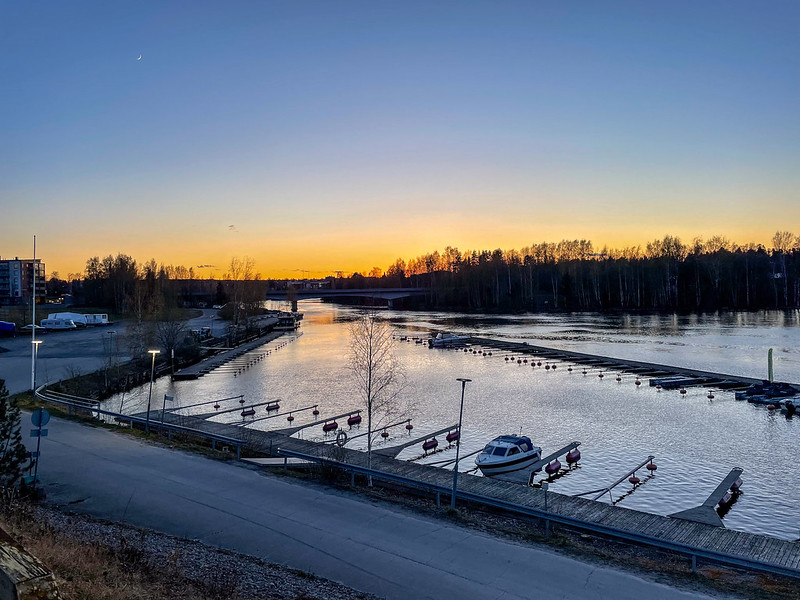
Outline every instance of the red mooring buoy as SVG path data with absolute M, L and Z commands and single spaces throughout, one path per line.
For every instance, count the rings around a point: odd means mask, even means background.
M 557 459 L 545 466 L 545 470 L 548 475 L 552 475 L 558 472 L 562 466 L 559 460 Z
M 362 418 L 359 413 L 358 415 L 353 415 L 348 418 L 347 422 L 348 426 L 353 426 L 361 423 L 362 419 Z
M 334 430 L 338 428 L 338 424 L 335 420 L 331 422 L 325 423 L 323 426 L 323 431 L 325 432 L 329 432 Z
M 451 443 L 459 439 L 459 432 L 457 431 L 452 431 L 454 432 L 449 432 L 446 436 L 446 442 Z
M 633 475 L 628 479 L 630 483 L 634 485 L 638 485 L 640 483 L 640 479 L 635 475 Z
M 423 449 L 426 453 L 427 451 L 435 449 L 438 445 L 438 440 L 435 438 L 432 439 L 428 440 L 423 443 Z
M 572 464 L 578 462 L 581 457 L 580 451 L 576 448 L 569 452 L 566 456 L 566 460 L 568 464 Z
M 294 419 L 293 415 L 289 414 L 291 415 L 287 416 L 287 421 L 291 423 Z
M 658 468 L 656 464 L 652 462 L 650 462 L 644 467 L 648 470 L 652 472 L 657 470 L 657 468 Z
M 409 432 L 413 429 L 413 425 L 411 423 L 407 423 L 405 427 Z

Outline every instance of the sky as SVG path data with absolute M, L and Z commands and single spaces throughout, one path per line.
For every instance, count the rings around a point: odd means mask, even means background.
M 143 261 L 193 266 L 199 275 L 222 277 L 232 257 L 251 256 L 264 277 L 363 271 L 450 246 L 466 249 L 520 248 L 542 240 L 591 239 L 596 247 L 638 245 L 670 233 L 685 239 L 723 235 L 737 242 L 768 243 L 776 230 L 800 231 L 800 3 L 795 1 L 554 2 L 550 0 L 430 2 L 401 1 L 106 2 L 4 2 L 0 13 L 0 257 L 31 256 L 33 234 L 48 271 L 80 272 L 90 256 L 124 253 Z

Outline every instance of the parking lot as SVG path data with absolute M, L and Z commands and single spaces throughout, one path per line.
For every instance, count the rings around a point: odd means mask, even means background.
M 90 373 L 100 369 L 111 361 L 123 362 L 131 359 L 125 333 L 130 321 L 120 321 L 107 326 L 89 327 L 72 330 L 47 332 L 37 329 L 36 339 L 41 341 L 38 350 L 36 373 L 36 385 L 53 382 L 80 374 Z M 4 379 L 11 395 L 31 389 L 31 333 L 23 330 L 16 338 L 0 338 L 0 353 L 0 379 Z M 198 329 L 205 326 L 212 327 L 212 335 L 222 335 L 226 325 L 216 317 L 217 310 L 205 309 L 202 316 L 188 320 L 187 329 Z

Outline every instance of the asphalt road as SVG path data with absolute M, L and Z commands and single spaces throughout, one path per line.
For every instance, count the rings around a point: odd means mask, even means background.
M 673 588 L 611 568 L 580 562 L 546 550 L 521 545 L 355 496 L 277 477 L 235 464 L 224 463 L 139 442 L 120 434 L 53 418 L 48 426 L 49 436 L 42 440 L 40 476 L 48 494 L 48 501 L 105 519 L 125 522 L 285 564 L 383 597 L 400 600 L 453 598 L 507 600 L 523 598 L 550 599 L 679 600 L 708 596 Z M 29 447 L 35 441 L 26 437 Z
M 122 321 L 108 326 L 83 328 L 74 330 L 48 332 L 36 331 L 36 337 L 42 341 L 38 349 L 36 385 L 55 382 L 74 375 L 90 373 L 99 370 L 111 360 L 122 362 L 130 359 L 125 338 L 126 322 Z M 0 347 L 8 351 L 0 353 L 0 379 L 4 379 L 10 395 L 31 389 L 31 342 L 30 331 L 19 335 L 15 338 L 0 338 Z M 205 309 L 202 316 L 188 321 L 187 329 L 197 329 L 204 326 L 211 326 L 215 336 L 221 334 L 225 324 L 216 318 L 217 310 Z M 42 310 L 44 319 L 47 312 Z

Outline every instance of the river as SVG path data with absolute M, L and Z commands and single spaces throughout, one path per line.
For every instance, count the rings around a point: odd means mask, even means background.
M 547 453 L 576 440 L 582 442 L 580 466 L 550 484 L 551 492 L 575 494 L 606 486 L 652 454 L 659 468 L 652 479 L 644 469 L 636 474 L 646 482 L 630 494 L 631 484 L 624 483 L 600 501 L 615 501 L 628 508 L 665 515 L 700 504 L 735 465 L 744 468 L 742 493 L 724 518 L 726 527 L 793 540 L 800 536 L 800 483 L 797 477 L 797 445 L 800 438 L 800 418 L 788 419 L 762 407 L 734 400 L 734 393 L 716 390 L 711 402 L 706 388 L 688 388 L 687 395 L 635 384 L 632 376 L 608 371 L 603 379 L 576 369 L 569 373 L 566 362 L 553 370 L 505 361 L 503 353 L 494 352 L 491 357 L 453 350 L 428 349 L 427 345 L 398 341 L 395 350 L 405 377 L 400 403 L 408 408 L 416 436 L 457 423 L 461 388 L 456 377 L 469 377 L 465 398 L 462 455 L 475 451 L 497 435 L 523 432 Z M 590 353 L 761 378 L 767 377 L 767 348 L 774 348 L 776 380 L 800 382 L 800 311 L 690 315 L 610 315 L 586 314 L 487 316 L 456 315 L 434 312 L 393 312 L 379 311 L 399 336 L 428 336 L 431 331 L 468 333 Z M 357 389 L 347 372 L 349 324 L 358 309 L 304 300 L 300 308 L 305 314 L 299 336 L 285 336 L 267 345 L 270 355 L 235 377 L 231 371 L 213 372 L 195 381 L 156 381 L 152 407 L 160 410 L 164 394 L 174 395 L 175 407 L 243 394 L 247 404 L 281 398 L 281 411 L 319 404 L 322 418 L 360 407 Z M 108 401 L 111 407 L 135 413 L 146 408 L 148 385 Z M 379 444 L 394 445 L 408 438 L 402 426 Z M 258 429 L 288 426 L 283 417 L 254 424 Z M 453 448 L 420 460 L 430 462 L 455 456 Z M 324 438 L 320 426 L 301 432 L 308 439 Z M 399 458 L 419 459 L 419 446 L 405 450 Z M 222 422 L 242 421 L 237 411 L 216 418 Z M 312 421 L 309 411 L 297 413 L 294 425 Z M 461 462 L 462 472 L 475 467 L 470 457 Z M 207 406 L 184 411 L 189 414 L 210 410 Z M 233 407 L 236 401 L 226 401 L 222 408 Z

